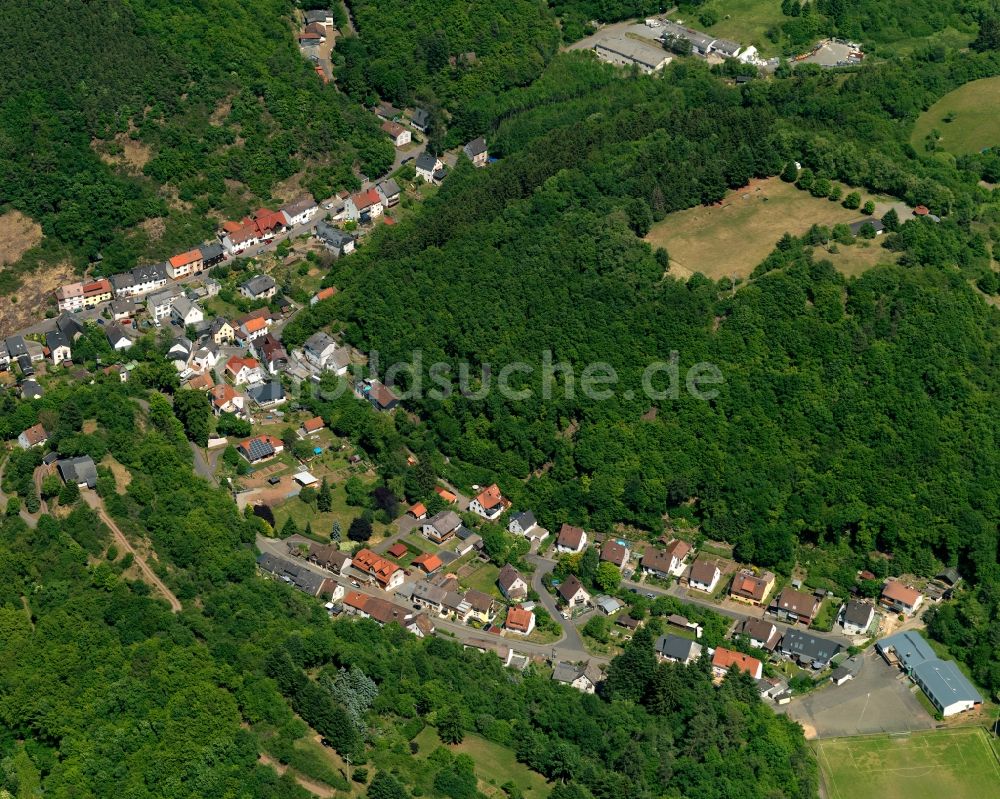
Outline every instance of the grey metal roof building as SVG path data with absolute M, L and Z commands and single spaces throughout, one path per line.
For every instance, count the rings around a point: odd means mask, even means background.
M 701 645 L 689 639 L 676 635 L 670 634 L 665 636 L 661 636 L 656 640 L 655 648 L 658 654 L 667 660 L 683 663 L 687 663 L 700 657 L 702 650 Z
M 937 655 L 924 638 L 918 633 L 914 631 L 901 631 L 876 642 L 876 648 L 884 657 L 891 652 L 898 660 L 903 670 L 908 672 L 927 661 L 936 659 Z
M 281 557 L 265 553 L 257 558 L 258 565 L 264 570 L 281 580 L 312 596 L 317 596 L 321 591 L 326 578 L 302 565 Z
M 919 685 L 935 707 L 945 716 L 970 709 L 983 701 L 982 697 L 972 684 L 960 671 L 954 661 L 944 661 L 936 659 L 925 661 L 914 668 L 911 674 L 914 681 Z

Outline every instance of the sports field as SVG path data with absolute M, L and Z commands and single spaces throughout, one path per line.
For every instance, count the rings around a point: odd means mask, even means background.
M 856 799 L 860 797 L 877 797 L 885 799 L 982 799 L 1000 794 L 1000 769 L 986 732 L 978 727 L 898 735 L 830 739 L 813 742 L 829 799 Z
M 730 192 L 721 203 L 710 206 L 699 206 L 670 214 L 653 226 L 645 238 L 654 247 L 666 247 L 670 257 L 670 275 L 684 280 L 698 271 L 715 281 L 723 277 L 746 277 L 770 254 L 783 234 L 803 235 L 814 223 L 830 227 L 838 223 L 848 223 L 862 218 L 860 212 L 843 208 L 840 203 L 815 197 L 776 177 L 752 182 L 749 186 Z M 856 274 L 879 261 L 892 262 L 890 254 L 874 245 L 870 249 L 872 263 L 866 263 L 863 258 L 857 263 L 852 262 L 848 273 Z M 877 206 L 876 217 L 884 213 L 881 202 Z M 852 247 L 841 246 L 845 252 Z
M 925 138 L 933 130 L 937 130 L 941 136 L 938 143 L 941 148 L 955 155 L 975 153 L 986 147 L 1000 146 L 1000 76 L 972 81 L 945 95 L 918 118 L 911 136 L 911 145 L 919 152 L 924 152 Z M 954 115 L 950 122 L 944 121 L 949 114 Z

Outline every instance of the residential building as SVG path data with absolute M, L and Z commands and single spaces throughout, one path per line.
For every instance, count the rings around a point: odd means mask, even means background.
M 808 665 L 815 669 L 821 669 L 826 667 L 831 659 L 842 650 L 841 645 L 801 630 L 794 629 L 785 631 L 780 646 L 781 653 L 790 658 L 796 660 L 802 665 Z
M 852 236 L 857 237 L 862 233 L 862 229 L 866 226 L 871 226 L 874 236 L 881 236 L 885 231 L 885 226 L 879 219 L 872 217 L 858 220 L 847 225 Z
M 464 153 L 476 168 L 486 166 L 488 159 L 488 151 L 485 138 L 480 136 L 467 143 L 463 148 Z
M 158 323 L 171 315 L 174 300 L 179 296 L 179 290 L 175 287 L 168 287 L 150 295 L 147 301 L 147 310 L 154 321 Z
M 110 304 L 110 309 L 113 321 L 118 321 L 129 320 L 136 316 L 139 308 L 135 299 L 129 296 L 124 296 L 112 300 Z
M 262 316 L 251 316 L 245 319 L 234 329 L 234 341 L 240 346 L 248 347 L 259 338 L 266 336 L 269 332 L 271 323 L 269 318 Z
M 436 156 L 426 150 L 418 156 L 415 163 L 416 175 L 429 183 L 438 182 L 438 175 L 443 170 L 444 166 L 443 162 Z
M 110 281 L 104 277 L 93 281 L 72 283 L 61 287 L 55 292 L 59 310 L 71 312 L 94 307 L 101 303 L 112 299 L 113 291 Z
M 210 242 L 204 244 L 199 247 L 204 270 L 225 260 L 225 251 L 222 245 L 217 242 Z M 208 291 L 209 295 L 212 296 L 214 292 Z
M 319 209 L 316 203 L 311 196 L 303 195 L 280 209 L 287 226 L 291 227 L 306 224 L 315 216 Z
M 387 134 L 397 148 L 408 145 L 411 141 L 411 134 L 409 130 L 399 123 L 392 120 L 386 120 L 381 126 L 381 130 Z
M 164 263 L 140 265 L 128 272 L 111 276 L 110 280 L 115 297 L 138 297 L 164 287 L 167 283 L 168 265 Z
M 235 339 L 235 331 L 231 324 L 225 319 L 221 317 L 216 317 L 212 322 L 207 332 L 207 334 L 216 345 L 220 346 L 233 343 Z
M 260 234 L 256 226 L 252 222 L 247 224 L 239 223 L 227 223 L 223 226 L 225 231 L 221 236 L 221 242 L 225 252 L 229 255 L 239 254 L 250 248 L 261 244 Z
M 251 465 L 274 457 L 284 451 L 284 446 L 280 439 L 269 435 L 258 435 L 240 442 L 237 446 L 237 450 Z
M 649 74 L 660 70 L 672 61 L 672 57 L 661 48 L 625 36 L 601 38 L 594 47 L 594 51 L 602 61 L 620 66 L 635 67 L 644 74 Z
M 437 555 L 430 553 L 422 553 L 413 559 L 412 565 L 428 575 L 443 568 L 443 562 Z
M 468 510 L 490 521 L 496 520 L 509 508 L 511 503 L 503 497 L 499 487 L 494 483 L 481 491 L 478 495 L 471 500 Z
M 356 591 L 350 591 L 344 597 L 343 604 L 347 611 L 362 618 L 370 618 L 381 626 L 392 622 L 396 622 L 409 630 L 415 623 L 417 616 L 413 611 L 382 598 L 369 596 Z M 418 629 L 422 638 L 426 633 L 426 628 L 422 624 Z M 433 625 L 428 629 L 433 630 Z
M 84 333 L 84 328 L 78 319 L 67 313 L 62 313 L 56 320 L 56 328 L 62 333 L 66 340 L 72 344 Z M 0 350 L 5 351 L 7 347 L 3 346 Z
M 601 547 L 600 561 L 612 563 L 620 569 L 623 569 L 628 563 L 630 556 L 630 550 L 626 545 L 616 540 L 608 538 Z
M 841 611 L 841 624 L 846 635 L 865 635 L 871 627 L 875 617 L 875 606 L 870 603 L 852 599 L 845 604 Z
M 418 582 L 413 585 L 409 598 L 412 604 L 419 608 L 429 610 L 440 615 L 445 615 L 445 598 L 448 593 L 446 589 L 427 582 Z
M 657 578 L 666 580 L 672 576 L 679 577 L 683 575 L 686 565 L 686 559 L 691 550 L 690 543 L 677 539 L 669 544 L 664 550 L 647 550 L 643 555 L 641 561 L 641 567 L 644 572 Z
M 264 553 L 257 558 L 257 563 L 261 571 L 271 575 L 276 579 L 284 582 L 311 596 L 318 596 L 332 593 L 334 584 L 331 580 L 301 564 L 289 559 L 268 553 Z
M 776 578 L 774 574 L 768 571 L 763 571 L 759 574 L 755 574 L 752 570 L 742 569 L 734 576 L 730 589 L 730 598 L 755 606 L 764 606 L 768 596 L 774 588 Z
M 273 408 L 285 403 L 287 399 L 285 392 L 280 380 L 273 379 L 268 381 L 251 385 L 246 391 L 247 397 L 259 407 L 263 409 Z
M 201 271 L 203 264 L 202 255 L 200 249 L 196 248 L 174 256 L 169 259 L 167 269 L 169 276 L 175 280 Z
M 713 592 L 716 588 L 721 577 L 721 572 L 717 564 L 713 561 L 699 558 L 691 566 L 689 572 L 689 586 L 694 589 L 709 593 Z
M 816 597 L 786 586 L 771 604 L 769 610 L 780 618 L 792 623 L 811 624 L 818 613 L 821 604 Z
M 604 615 L 610 616 L 622 610 L 625 606 L 621 601 L 614 597 L 606 595 L 601 595 L 593 599 L 594 605 Z
M 758 680 L 762 677 L 762 664 L 760 660 L 746 654 L 721 647 L 716 647 L 712 657 L 712 666 L 713 674 L 718 678 L 724 677 L 734 668 L 745 673 Z
M 316 226 L 315 231 L 316 237 L 321 240 L 326 248 L 337 257 L 349 254 L 355 250 L 355 238 L 352 234 L 342 230 L 324 221 L 319 221 Z
M 57 469 L 64 483 L 75 484 L 81 488 L 96 489 L 97 481 L 97 471 L 96 466 L 90 455 L 77 456 L 56 461 Z
M 687 665 L 699 659 L 703 649 L 701 645 L 690 639 L 672 634 L 668 634 L 657 639 L 655 643 L 655 650 L 660 661 L 679 663 Z
M 355 571 L 359 572 L 383 590 L 388 591 L 394 589 L 403 583 L 405 576 L 403 570 L 395 564 L 381 557 L 369 549 L 363 548 L 355 554 L 352 565 Z
M 590 603 L 591 597 L 577 576 L 571 574 L 564 579 L 557 589 L 558 595 L 570 610 L 585 607 Z
M 513 514 L 508 523 L 507 529 L 511 534 L 529 537 L 532 532 L 538 527 L 535 517 L 532 511 L 524 511 Z
M 375 185 L 378 192 L 384 208 L 389 208 L 395 206 L 399 202 L 401 194 L 401 190 L 397 182 L 392 178 L 388 178 Z
M 430 114 L 425 109 L 417 107 L 419 108 L 414 108 L 410 115 L 411 125 L 417 130 L 422 133 L 425 133 L 430 124 Z
M 561 528 L 556 541 L 556 551 L 563 554 L 575 554 L 583 551 L 587 543 L 587 536 L 583 529 L 564 523 Z
M 372 379 L 364 379 L 355 388 L 355 392 L 361 399 L 366 399 L 378 410 L 387 412 L 396 408 L 399 403 L 398 397 L 387 387 L 379 381 Z
M 246 398 L 229 385 L 225 383 L 221 383 L 209 389 L 209 395 L 215 415 L 223 413 L 231 413 L 239 417 L 246 417 Z
M 357 221 L 365 225 L 382 215 L 384 209 L 378 192 L 374 187 L 369 189 L 350 195 L 345 204 L 346 217 L 350 220 Z
M 288 354 L 281 342 L 271 332 L 252 340 L 252 348 L 266 371 L 274 376 L 288 368 Z
M 461 525 L 461 520 L 456 512 L 448 510 L 443 510 L 423 522 L 421 529 L 423 535 L 434 543 L 443 544 L 454 536 L 455 532 Z
M 310 306 L 315 305 L 320 302 L 333 297 L 337 292 L 337 288 L 330 286 L 317 291 L 310 299 Z
M 51 361 L 55 366 L 71 359 L 72 355 L 71 347 L 69 342 L 58 329 L 47 332 L 45 338 L 46 346 L 49 351 Z
M 457 504 L 457 496 L 452 492 L 440 486 L 436 486 L 432 489 L 439 497 L 448 504 Z
M 344 573 L 351 565 L 351 556 L 347 553 L 342 551 L 335 545 L 323 545 L 316 543 L 310 543 L 306 556 L 307 560 L 338 575 Z
M 332 359 L 337 348 L 335 340 L 324 331 L 318 331 L 310 336 L 303 344 L 303 354 L 307 362 L 319 370 L 324 370 Z
M 891 611 L 911 616 L 921 605 L 923 598 L 919 591 L 898 581 L 891 580 L 886 582 L 881 595 L 881 604 Z
M 226 375 L 230 377 L 235 385 L 259 383 L 265 378 L 259 362 L 251 357 L 244 357 L 237 355 L 233 355 L 226 361 L 225 370 Z
M 204 320 L 204 313 L 197 303 L 193 302 L 183 295 L 174 300 L 171 306 L 171 318 L 184 326 L 201 324 Z
M 376 116 L 383 120 L 394 119 L 398 118 L 402 112 L 387 101 L 380 101 L 373 110 Z
M 317 432 L 325 427 L 325 423 L 321 417 L 318 416 L 305 420 L 302 424 L 299 430 L 299 436 L 303 438 Z
M 304 21 L 306 25 L 315 24 L 322 24 L 328 29 L 334 26 L 333 16 L 329 10 L 319 9 L 303 10 Z
M 584 693 L 591 694 L 595 693 L 597 685 L 603 678 L 603 674 L 597 666 L 590 663 L 580 664 L 565 662 L 557 662 L 553 669 L 552 680 L 570 686 Z
M 24 379 L 20 385 L 20 391 L 22 399 L 28 400 L 41 398 L 43 395 L 43 390 L 36 380 L 32 379 Z
M 172 361 L 175 367 L 179 371 L 183 371 L 188 365 L 193 349 L 193 343 L 186 336 L 178 336 L 172 343 L 166 354 L 166 359 Z
M 774 650 L 781 638 L 781 633 L 775 624 L 764 620 L 751 617 L 746 617 L 734 627 L 734 636 L 744 636 L 753 647 L 770 652 Z
M 511 564 L 506 564 L 500 571 L 498 577 L 497 582 L 503 596 L 510 601 L 518 602 L 523 601 L 527 598 L 529 590 L 529 584 L 521 574 Z
M 494 617 L 496 610 L 496 603 L 492 597 L 482 592 L 472 589 L 465 593 L 465 598 L 470 607 L 469 617 L 484 624 L 489 623 Z
M 423 502 L 417 502 L 410 506 L 407 511 L 407 514 L 411 517 L 417 520 L 423 520 L 427 518 L 428 512 Z
M 134 344 L 125 332 L 123 328 L 116 323 L 105 326 L 106 338 L 114 351 L 122 351 L 128 349 Z
M 47 433 L 42 424 L 36 424 L 21 432 L 18 436 L 17 441 L 19 447 L 26 450 L 44 444 L 48 439 Z
M 270 276 L 258 274 L 241 284 L 239 290 L 242 295 L 252 300 L 266 300 L 275 296 L 277 292 L 277 286 L 274 280 Z
M 509 632 L 521 635 L 529 635 L 535 629 L 535 616 L 533 612 L 519 607 L 512 607 L 508 610 L 505 622 L 504 629 Z

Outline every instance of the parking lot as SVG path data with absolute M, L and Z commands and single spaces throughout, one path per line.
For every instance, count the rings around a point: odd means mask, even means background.
M 861 658 L 862 665 L 856 677 L 840 686 L 830 684 L 804 697 L 794 699 L 784 709 L 788 716 L 802 724 L 808 738 L 824 738 L 876 733 L 912 731 L 932 728 L 935 722 L 912 692 L 911 681 L 869 649 Z

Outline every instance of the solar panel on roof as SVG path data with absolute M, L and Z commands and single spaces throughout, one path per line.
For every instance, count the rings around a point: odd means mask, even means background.
M 252 459 L 260 459 L 274 454 L 274 449 L 270 443 L 259 439 L 255 439 L 250 442 L 249 449 L 249 453 Z

